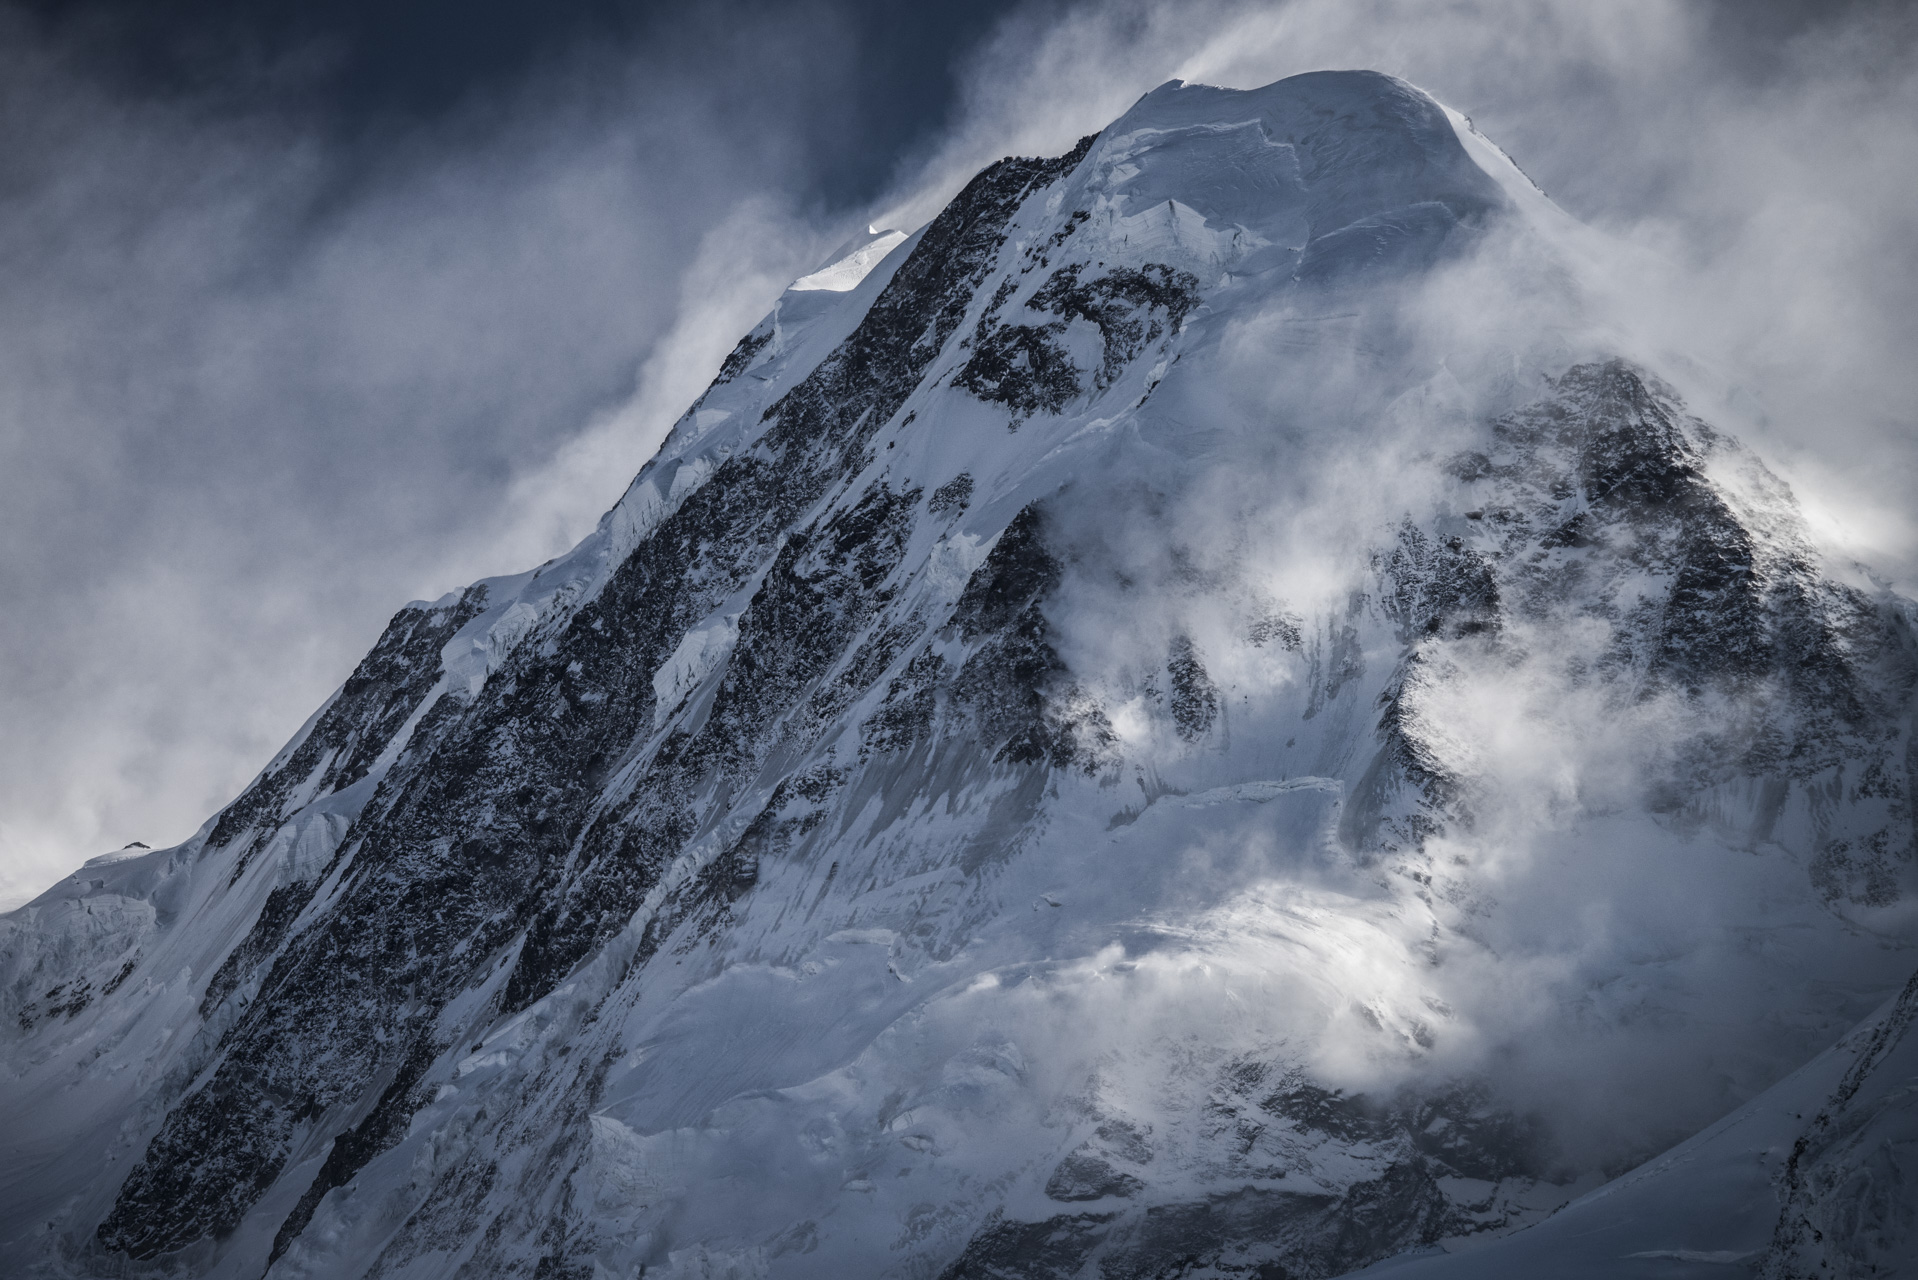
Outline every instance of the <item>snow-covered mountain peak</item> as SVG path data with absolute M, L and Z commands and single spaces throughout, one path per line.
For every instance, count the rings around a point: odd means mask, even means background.
M 1782 482 L 1582 316 L 1574 262 L 1554 256 L 1544 199 L 1458 117 L 1391 77 L 1338 71 L 1243 92 L 1168 84 L 1064 157 L 999 161 L 911 236 L 873 232 L 779 298 L 589 539 L 551 564 L 401 609 L 372 653 L 245 792 L 186 844 L 87 870 L 0 922 L 8 1090 L 0 1245 L 48 1274 L 875 1276 L 1335 1275 L 1404 1250 L 1513 1230 L 1747 1100 L 1865 1016 L 1911 970 L 1917 660 L 1909 603 L 1827 573 Z
M 1306 73 L 1251 91 L 1170 82 L 1147 95 L 1102 134 L 1090 162 L 1103 176 L 1094 183 L 1124 200 L 1128 213 L 1174 198 L 1222 225 L 1281 228 L 1298 219 L 1311 239 L 1396 211 L 1436 204 L 1455 220 L 1480 216 L 1504 203 L 1500 191 L 1463 148 L 1443 107 L 1406 83 L 1373 71 Z

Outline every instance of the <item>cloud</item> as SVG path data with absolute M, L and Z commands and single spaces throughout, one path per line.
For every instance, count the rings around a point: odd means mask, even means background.
M 0 301 L 0 581 L 9 602 L 0 638 L 0 902 L 19 901 L 83 858 L 129 839 L 176 841 L 232 794 L 345 673 L 398 603 L 549 557 L 594 522 L 717 361 L 783 283 L 846 230 L 808 182 L 820 162 L 843 167 L 855 18 L 830 5 L 770 13 L 722 5 L 689 16 L 642 48 L 604 47 L 553 61 L 543 76 L 429 122 L 377 121 L 348 138 L 294 112 L 140 95 L 102 79 L 79 49 L 10 14 L 0 86 L 0 258 L 10 284 Z M 1566 1 L 1211 3 L 1028 5 L 962 59 L 959 105 L 945 134 L 907 159 L 875 218 L 908 227 L 926 219 L 974 170 L 1006 153 L 1059 153 L 1169 77 L 1249 86 L 1320 66 L 1370 66 L 1402 75 L 1467 113 L 1567 209 L 1614 238 L 1608 300 L 1622 326 L 1698 357 L 1696 388 L 1789 475 L 1820 531 L 1907 587 L 1918 581 L 1918 535 L 1906 498 L 1918 476 L 1917 374 L 1901 349 L 1918 316 L 1910 178 L 1918 165 L 1911 18 L 1898 6 L 1695 5 L 1643 0 L 1598 9 Z
M 1057 154 L 1169 78 L 1248 88 L 1306 70 L 1361 66 L 1399 75 L 1468 115 L 1567 211 L 1611 237 L 1605 280 L 1620 328 L 1697 361 L 1696 396 L 1714 392 L 1721 424 L 1745 435 L 1791 476 L 1814 524 L 1841 553 L 1860 556 L 1908 590 L 1918 586 L 1918 529 L 1907 496 L 1918 481 L 1918 372 L 1903 353 L 1918 325 L 1918 205 L 1907 196 L 1917 171 L 1918 15 L 1901 5 L 1694 4 L 1641 0 L 1597 7 L 1566 0 L 1311 0 L 1262 4 L 1215 0 L 1194 4 L 1112 3 L 1012 16 L 971 59 L 958 118 L 943 147 L 891 201 L 901 224 L 924 217 L 972 171 L 1006 153 Z
M 9 35 L 0 58 L 0 259 L 10 283 L 0 303 L 0 586 L 7 600 L 0 641 L 0 904 L 19 903 L 85 858 L 136 838 L 158 846 L 182 839 L 233 794 L 341 679 L 399 604 L 549 558 L 594 524 L 741 333 L 844 227 L 818 211 L 807 181 L 841 35 L 830 14 L 800 13 L 635 53 L 584 53 L 498 99 L 431 122 L 396 122 L 376 138 L 342 137 L 320 120 L 192 98 L 149 98 L 101 80 L 75 50 L 0 12 Z
M 1790 481 L 1834 554 L 1862 554 L 1909 592 L 1918 581 L 1918 533 L 1906 513 L 1918 443 L 1903 336 L 1918 330 L 1910 221 L 1912 76 L 1909 25 L 1865 7 L 1781 41 L 1760 66 L 1722 51 L 1708 10 L 1650 2 L 1600 10 L 1568 5 L 1351 5 L 1081 6 L 1053 25 L 1013 26 L 975 61 L 966 115 L 898 209 L 928 209 L 958 176 L 1006 151 L 1055 152 L 1168 77 L 1249 86 L 1318 66 L 1382 66 L 1462 109 L 1595 234 L 1554 231 L 1543 247 L 1494 240 L 1401 308 L 1407 352 L 1445 355 L 1473 419 L 1498 409 L 1489 358 L 1551 372 L 1614 347 L 1674 373 L 1695 409 L 1748 442 Z M 1808 842 L 1753 852 L 1757 787 L 1735 779 L 1667 823 L 1646 818 L 1654 788 L 1754 734 L 1753 705 L 1626 697 L 1590 682 L 1606 635 L 1573 616 L 1509 626 L 1497 655 L 1447 654 L 1451 669 L 1408 702 L 1415 729 L 1463 785 L 1473 818 L 1432 841 L 1433 916 L 1387 939 L 1343 980 L 1351 997 L 1414 1010 L 1427 993 L 1448 1009 L 1428 1057 L 1381 1059 L 1373 1032 L 1332 1026 L 1317 1043 L 1326 1078 L 1369 1089 L 1456 1073 L 1493 1080 L 1503 1100 L 1553 1115 L 1566 1157 L 1581 1167 L 1624 1167 L 1738 1104 L 1843 1030 L 1898 970 L 1842 936 L 1807 882 Z M 1111 493 L 1094 482 L 1091 513 L 1056 503 L 1079 572 L 1056 616 L 1068 665 L 1119 705 L 1118 732 L 1169 788 L 1203 787 L 1127 708 L 1164 694 L 1143 687 L 1179 631 L 1190 634 L 1219 684 L 1253 705 L 1231 724 L 1234 763 L 1319 769 L 1261 742 L 1258 703 L 1302 699 L 1296 670 L 1247 651 L 1238 600 L 1251 585 L 1312 621 L 1370 582 L 1363 549 L 1387 543 L 1399 514 L 1435 515 L 1432 461 L 1450 449 L 1443 406 L 1420 405 L 1400 424 L 1381 409 L 1396 391 L 1327 343 L 1296 386 L 1272 375 L 1275 317 L 1253 317 L 1217 336 L 1216 381 L 1247 391 L 1215 424 L 1269 423 L 1282 440 L 1209 440 L 1188 459 L 1167 439 L 1147 494 L 1115 520 Z M 1201 918 L 1272 914 L 1233 878 L 1255 859 L 1196 849 L 1189 870 L 1219 904 Z M 1169 377 L 1154 406 L 1164 420 L 1206 422 L 1180 395 Z M 1391 972 L 1436 919 L 1431 970 Z M 1151 1009 L 1128 1009 L 1123 1038 L 1145 1042 L 1160 1025 Z M 1265 960 L 1225 931 L 1219 946 L 1256 971 Z M 1295 429 L 1317 417 L 1344 435 L 1329 441 Z M 1311 884 L 1290 866 L 1275 884 Z M 1367 660 L 1394 661 L 1396 641 Z

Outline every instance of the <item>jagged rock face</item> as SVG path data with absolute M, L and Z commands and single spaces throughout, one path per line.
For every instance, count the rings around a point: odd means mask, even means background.
M 1914 1197 L 1918 1132 L 1908 1097 L 1918 1070 L 1918 974 L 1914 974 L 1899 996 L 1880 1017 L 1848 1038 L 1853 1061 L 1805 1124 L 1777 1176 L 1780 1205 L 1777 1223 L 1760 1269 L 1766 1280 L 1804 1280 L 1821 1275 L 1896 1275 L 1912 1266 L 1911 1242 L 1918 1233 L 1918 1198 Z
M 1522 1025 L 1461 1005 L 1463 976 L 1517 966 L 1514 845 L 1631 840 L 1721 879 L 1730 926 L 1771 948 L 1782 1025 L 1706 1073 L 1754 1088 L 1830 1038 L 1887 978 L 1914 863 L 1911 606 L 1839 581 L 1815 552 L 1782 485 L 1648 373 L 1602 352 L 1464 390 L 1472 410 L 1435 427 L 1416 408 L 1460 391 L 1449 365 L 1385 343 L 1406 300 L 1528 225 L 1522 186 L 1429 99 L 1383 76 L 1301 76 L 1249 94 L 1168 85 L 1064 158 L 999 162 L 932 221 L 846 290 L 796 289 L 744 340 L 596 534 L 559 562 L 403 611 L 346 686 L 244 794 L 187 844 L 78 877 L 7 920 L 0 941 L 20 1110 L 77 1156 L 49 1163 L 50 1136 L 5 1151 L 12 1168 L 54 1171 L 0 1230 L 52 1274 L 499 1275 L 1330 1276 L 1435 1240 L 1520 1226 L 1642 1148 L 1603 1145 L 1540 1099 L 1547 1076 L 1491 1069 L 1506 1038 L 1677 1021 L 1726 994 L 1715 942 L 1688 934 L 1668 990 L 1645 982 L 1642 958 L 1581 960 Z M 1441 448 L 1412 457 L 1413 495 L 1329 560 L 1279 536 L 1269 496 L 1231 510 L 1215 501 L 1375 446 L 1407 416 Z M 1533 799 L 1458 708 L 1486 683 L 1576 697 L 1597 736 L 1637 733 L 1645 759 Z M 1656 1124 L 1700 1124 L 1741 1097 L 1714 1096 Z M 1303 399 L 1265 392 L 1322 365 Z M 1299 434 L 1338 398 L 1337 431 Z M 1341 368 L 1364 394 L 1324 395 Z

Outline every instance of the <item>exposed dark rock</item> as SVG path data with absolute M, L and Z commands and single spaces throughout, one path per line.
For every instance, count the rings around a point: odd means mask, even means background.
M 1918 1219 L 1911 1197 L 1912 1175 L 1909 1106 L 1899 1115 L 1898 1096 L 1909 1092 L 1909 1075 L 1900 1080 L 1897 1054 L 1918 1025 L 1918 973 L 1914 973 L 1884 1018 L 1857 1039 L 1853 1063 L 1801 1132 L 1775 1182 L 1780 1208 L 1769 1246 L 1755 1271 L 1767 1280 L 1805 1280 L 1834 1275 L 1865 1276 L 1897 1274 L 1884 1268 L 1905 1259 Z
M 102 989 L 102 996 L 111 995 L 130 977 L 137 967 L 139 962 L 138 955 L 126 961 L 113 977 L 106 982 Z
M 1542 1130 L 1533 1122 L 1495 1109 L 1481 1090 L 1467 1087 L 1382 1100 L 1317 1087 L 1297 1072 L 1246 1059 L 1223 1069 L 1209 1106 L 1214 1123 L 1241 1135 L 1244 1154 L 1275 1128 L 1327 1136 L 1380 1162 L 1379 1175 L 1353 1183 L 1341 1194 L 1259 1185 L 1189 1201 L 1120 1208 L 1097 1214 L 1064 1214 L 1033 1223 L 1000 1219 L 983 1225 L 943 1277 L 991 1276 L 1003 1280 L 1087 1274 L 1131 1280 L 1201 1274 L 1292 1277 L 1302 1280 L 1341 1275 L 1389 1256 L 1479 1227 L 1444 1195 L 1441 1179 L 1545 1177 Z M 1140 1188 L 1124 1166 L 1140 1169 L 1151 1156 L 1141 1130 L 1115 1119 L 1057 1166 L 1046 1187 L 1049 1198 L 1069 1202 L 1132 1198 Z M 1248 1176 L 1283 1180 L 1285 1170 L 1248 1168 Z
M 1071 761 L 1075 746 L 1068 730 L 1052 716 L 1055 695 L 1061 692 L 1068 672 L 1050 642 L 1050 628 L 1036 600 L 969 657 L 954 680 L 953 697 L 973 714 L 980 738 L 995 749 L 994 758 L 1020 764 L 1049 763 L 1062 765 Z
M 1142 269 L 1115 266 L 1090 279 L 1081 280 L 1089 268 L 1084 263 L 1065 266 L 1048 279 L 1027 302 L 1026 308 L 1058 318 L 1036 324 L 999 324 L 997 315 L 1013 284 L 1011 280 L 982 315 L 973 339 L 973 355 L 952 380 L 984 401 L 1006 404 L 1016 412 L 1015 422 L 1039 412 L 1056 413 L 1085 389 L 1082 371 L 1059 342 L 1075 318 L 1097 326 L 1104 350 L 1099 367 L 1090 371 L 1092 388 L 1103 391 L 1151 345 L 1176 332 L 1198 297 L 1196 278 L 1164 264 L 1148 264 Z
M 904 750 L 928 734 L 936 710 L 938 691 L 948 678 L 951 667 L 943 658 L 927 648 L 913 658 L 903 671 L 889 683 L 884 700 L 863 725 L 861 755 L 895 753 Z
M 1088 1153 L 1075 1153 L 1060 1162 L 1046 1183 L 1045 1192 L 1049 1198 L 1063 1202 L 1091 1201 L 1107 1197 L 1131 1197 L 1145 1186 L 1138 1178 L 1117 1169 L 1110 1163 L 1096 1155 Z
M 425 1037 L 415 1042 L 370 1114 L 356 1126 L 336 1137 L 319 1172 L 276 1233 L 269 1261 L 278 1259 L 305 1228 L 321 1199 L 334 1188 L 344 1186 L 369 1160 L 397 1140 L 424 1098 L 417 1092 L 421 1079 L 441 1048 Z
M 1378 560 L 1381 607 L 1398 626 L 1401 640 L 1409 644 L 1426 635 L 1448 638 L 1497 631 L 1499 623 L 1499 593 L 1490 564 L 1455 538 L 1432 538 L 1407 521 L 1399 530 L 1396 546 Z
M 250 841 L 235 866 L 235 881 L 286 815 L 287 801 L 295 791 L 303 792 L 302 804 L 360 781 L 389 741 L 440 679 L 440 650 L 464 624 L 484 609 L 487 592 L 482 584 L 466 590 L 452 606 L 437 609 L 409 606 L 400 610 L 301 743 L 285 759 L 277 761 L 222 813 L 207 841 L 210 846 L 224 846 L 250 831 Z
M 1209 731 L 1219 712 L 1218 690 L 1207 673 L 1191 640 L 1183 635 L 1174 638 L 1167 664 L 1170 687 L 1168 705 L 1178 736 L 1192 742 Z
M 1074 263 L 1053 274 L 1026 305 L 1031 309 L 1092 322 L 1100 331 L 1104 346 L 1102 365 L 1092 373 L 1095 388 L 1109 387 L 1129 363 L 1170 333 L 1176 333 L 1198 300 L 1198 280 L 1189 273 L 1156 262 L 1137 269 L 1127 267 L 1093 268 L 1104 273 L 1082 281 L 1088 266 Z
M 1303 648 L 1303 635 L 1299 618 L 1277 607 L 1271 607 L 1261 612 L 1252 621 L 1247 631 L 1247 641 L 1256 647 L 1276 642 L 1281 648 L 1299 653 Z
M 973 479 L 969 473 L 962 473 L 936 489 L 928 505 L 929 512 L 936 515 L 962 511 L 969 505 L 973 490 Z
M 846 339 L 763 413 L 758 436 L 707 453 L 620 564 L 595 569 L 590 599 L 556 598 L 477 690 L 434 700 L 441 647 L 486 605 L 478 588 L 443 609 L 403 609 L 338 697 L 214 825 L 209 850 L 236 849 L 234 881 L 300 805 L 363 781 L 372 793 L 324 870 L 277 886 L 202 993 L 205 1051 L 167 1083 L 167 1115 L 94 1238 L 140 1262 L 228 1234 L 262 1203 L 293 1206 L 272 1243 L 278 1259 L 432 1108 L 443 1108 L 415 1184 L 392 1194 L 371 1276 L 413 1274 L 464 1250 L 466 1273 L 586 1277 L 602 1265 L 593 1205 L 574 1205 L 575 1174 L 595 1156 L 595 1109 L 613 1051 L 577 1032 L 633 991 L 604 973 L 690 975 L 763 918 L 772 884 L 863 894 L 855 921 L 891 946 L 885 1000 L 912 989 L 917 961 L 960 956 L 1010 849 L 1045 823 L 1064 768 L 1119 781 L 1114 726 L 1061 657 L 1059 599 L 1071 556 L 1041 501 L 1014 515 L 943 619 L 905 552 L 1005 508 L 997 474 L 980 509 L 967 473 L 926 494 L 886 469 L 875 436 L 907 426 L 940 352 L 971 345 L 952 383 L 1023 418 L 1105 390 L 1172 343 L 1198 303 L 1197 280 L 1167 265 L 1050 264 L 1091 215 L 1074 212 L 978 307 L 1004 256 L 1007 219 L 1084 157 L 1089 141 L 1061 160 L 1006 160 L 982 173 L 934 220 Z M 1569 370 L 1544 399 L 1496 423 L 1488 449 L 1452 460 L 1459 513 L 1403 525 L 1346 605 L 1306 621 L 1267 601 L 1233 605 L 1247 642 L 1309 674 L 1303 717 L 1330 716 L 1329 742 L 1377 712 L 1378 749 L 1339 809 L 1339 834 L 1361 863 L 1436 892 L 1421 842 L 1446 822 L 1470 823 L 1469 792 L 1427 740 L 1417 698 L 1454 663 L 1503 660 L 1574 601 L 1610 645 L 1592 663 L 1604 691 L 1743 708 L 1672 780 L 1657 809 L 1678 824 L 1704 786 L 1747 778 L 1880 805 L 1883 829 L 1822 839 L 1810 872 L 1829 897 L 1890 903 L 1918 854 L 1911 814 L 1918 755 L 1895 726 L 1918 672 L 1906 624 L 1818 571 L 1806 546 L 1756 527 L 1711 475 L 1730 449 L 1651 380 L 1619 362 Z M 1053 1153 L 1042 1222 L 968 1218 L 946 1277 L 1330 1276 L 1479 1225 L 1460 1209 L 1452 1181 L 1550 1180 L 1548 1143 L 1539 1127 L 1468 1086 L 1378 1097 L 1334 1091 L 1264 1060 L 1226 1068 L 1193 1121 L 1227 1175 L 1165 1197 L 1174 1137 L 1110 1115 Z M 934 790 L 869 799 L 915 769 L 984 803 L 947 862 L 895 883 L 823 834 L 892 807 Z M 580 980 L 518 1025 L 551 1040 L 507 1068 L 515 1114 L 463 1115 L 448 1025 L 492 1026 L 554 993 Z M 1315 241 L 1299 272 L 1368 244 L 1356 269 L 1445 244 L 1474 211 L 1458 203 L 1353 222 Z M 1178 635 L 1148 691 L 1187 743 L 1221 730 L 1225 698 L 1206 668 L 1234 661 Z M 82 1014 L 136 971 L 127 941 L 20 1009 L 20 1026 Z M 1196 594 L 1246 585 L 1174 547 L 1176 588 Z M 1354 704 L 1365 648 L 1395 630 L 1390 677 Z M 750 375 L 771 340 L 770 325 L 741 340 L 714 386 Z M 1299 1176 L 1321 1146 L 1357 1163 L 1323 1183 Z M 957 1209 L 931 1207 L 912 1240 L 955 1228 Z M 324 1152 L 308 1187 L 285 1186 L 289 1162 Z M 802 1222 L 771 1251 L 809 1251 L 821 1232 Z M 371 787 L 371 771 L 410 721 L 408 747 Z M 654 674 L 672 675 L 673 706 L 655 706 Z M 1147 778 L 1146 803 L 1189 780 Z M 783 938 L 754 957 L 788 971 Z M 1432 1048 L 1432 1029 L 1411 1021 L 1407 1043 Z
M 972 1239 L 958 1258 L 940 1273 L 939 1280 L 1063 1280 L 1079 1275 L 1084 1261 L 1105 1235 L 1104 1229 L 1114 1215 L 1076 1214 L 1033 1223 L 990 1220 Z
M 315 886 L 314 881 L 300 881 L 277 887 L 270 892 L 250 932 L 227 956 L 210 980 L 200 1003 L 201 1017 L 208 1017 L 259 966 L 276 954 L 286 939 L 290 927 L 311 899 Z
M 1362 677 L 1364 672 L 1364 656 L 1356 627 L 1342 621 L 1331 624 L 1328 635 L 1314 635 L 1305 646 L 1310 665 L 1310 692 L 1303 718 L 1309 720 L 1317 716 L 1339 694 L 1346 684 Z
M 715 381 L 715 385 L 721 385 L 733 381 L 750 367 L 758 355 L 772 339 L 773 331 L 771 324 L 767 324 L 743 336 L 726 358 Z
M 1057 585 L 1062 567 L 1043 543 L 1043 516 L 1037 503 L 1024 507 L 1008 524 L 989 554 L 969 579 L 951 615 L 951 623 L 958 628 L 961 639 L 970 642 L 1007 629 L 1031 605 L 1041 599 Z
M 1042 610 L 1045 597 L 1058 583 L 1062 567 L 1043 543 L 1043 517 L 1036 503 L 1016 515 L 965 587 L 950 619 L 963 641 L 979 642 L 952 682 L 952 699 L 971 714 L 979 737 L 994 750 L 994 759 L 1019 764 L 1079 765 L 1089 770 L 1098 768 L 1114 737 L 1101 709 L 1079 697 L 1052 643 L 1051 626 Z
M 1348 802 L 1343 829 L 1350 848 L 1372 847 L 1386 823 L 1397 847 L 1415 846 L 1459 803 L 1458 789 L 1406 721 L 1402 697 L 1431 670 L 1425 645 L 1499 638 L 1508 619 L 1557 620 L 1573 601 L 1611 637 L 1590 671 L 1622 699 L 1674 695 L 1694 705 L 1720 707 L 1678 751 L 1652 809 L 1677 815 L 1696 791 L 1738 774 L 1813 779 L 1850 760 L 1863 766 L 1849 786 L 1871 786 L 1893 816 L 1881 831 L 1822 840 L 1811 862 L 1812 881 L 1828 896 L 1865 904 L 1890 902 L 1918 856 L 1918 829 L 1909 825 L 1912 774 L 1891 758 L 1891 702 L 1918 685 L 1918 664 L 1898 624 L 1862 593 L 1818 571 L 1809 548 L 1788 535 L 1756 538 L 1728 492 L 1706 473 L 1711 465 L 1742 468 L 1751 484 L 1789 501 L 1780 483 L 1705 424 L 1686 415 L 1673 393 L 1623 361 L 1574 367 L 1557 379 L 1551 394 L 1493 424 L 1497 450 L 1454 457 L 1447 470 L 1466 483 L 1495 485 L 1501 503 L 1466 513 L 1480 517 L 1469 535 L 1439 535 L 1405 524 L 1393 548 L 1377 557 L 1380 608 L 1397 623 L 1408 652 L 1380 701 L 1380 754 Z M 1418 792 L 1424 813 L 1387 818 L 1395 789 Z
M 973 393 L 982 400 L 1006 405 L 1015 411 L 1013 426 L 1036 413 L 1057 413 L 1080 393 L 1082 372 L 1058 340 L 1067 328 L 1066 322 L 1057 320 L 1038 325 L 1003 325 L 980 333 L 975 340 L 972 358 L 952 377 L 952 384 Z

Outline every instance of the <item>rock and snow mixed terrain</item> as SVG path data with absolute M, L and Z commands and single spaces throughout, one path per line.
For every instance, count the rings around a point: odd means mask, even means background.
M 1911 1274 L 1914 993 L 1890 1003 L 1918 962 L 1914 606 L 1814 545 L 1784 484 L 1710 418 L 1710 379 L 1631 340 L 1581 288 L 1579 234 L 1470 123 L 1387 76 L 1319 72 L 1248 92 L 1169 84 L 1063 158 L 1000 161 L 914 235 L 876 232 L 786 292 L 589 539 L 558 561 L 401 610 L 371 654 L 243 795 L 182 846 L 96 861 L 0 923 L 0 1250 L 11 1274 L 52 1276 L 1321 1277 L 1382 1263 L 1405 1274 Z

